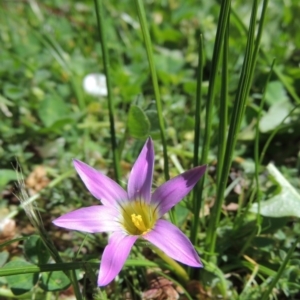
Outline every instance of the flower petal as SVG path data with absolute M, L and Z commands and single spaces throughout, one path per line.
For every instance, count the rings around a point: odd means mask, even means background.
M 82 162 L 78 160 L 74 160 L 73 162 L 76 170 L 79 175 L 89 191 L 96 198 L 102 201 L 103 205 L 112 206 L 118 201 L 127 200 L 127 194 L 125 190 L 114 181 L 93 168 Z
M 156 189 L 152 196 L 151 203 L 158 205 L 159 209 L 160 217 L 167 212 L 182 199 L 192 190 L 195 185 L 203 175 L 206 169 L 206 165 L 202 166 L 196 167 L 181 174 L 173 178 L 166 182 Z
M 175 226 L 169 222 L 161 219 L 157 221 L 157 222 L 153 230 L 143 236 L 145 240 L 150 242 L 159 248 L 169 256 L 174 259 L 187 265 L 197 267 L 201 267 L 203 266 L 198 255 L 189 239 Z
M 151 196 L 150 198 L 151 192 L 152 181 L 154 162 L 154 151 L 153 144 L 151 138 L 148 138 L 131 171 L 128 182 L 128 193 L 129 199 L 143 199 L 147 202 L 150 202 Z
M 111 236 L 108 244 L 105 248 L 102 256 L 98 278 L 98 286 L 104 286 L 110 283 L 118 274 L 122 268 L 128 256 L 133 245 L 138 238 L 138 236 L 126 236 L 123 232 L 114 232 Z
M 62 227 L 68 229 L 81 231 L 93 233 L 99 232 L 120 230 L 120 225 L 117 218 L 119 212 L 115 209 L 101 205 L 97 205 L 78 209 L 74 211 L 67 213 L 52 221 L 56 226 Z

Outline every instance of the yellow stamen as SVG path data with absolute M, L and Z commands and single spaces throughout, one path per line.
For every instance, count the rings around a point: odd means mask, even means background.
M 141 215 L 132 214 L 131 217 L 133 224 L 144 234 L 147 230 L 147 229 L 145 225 Z
M 122 216 L 120 220 L 123 227 L 127 234 L 132 235 L 143 235 L 147 233 L 152 230 L 155 224 L 158 219 L 158 214 L 157 207 L 145 202 L 141 199 L 126 202 L 121 206 L 121 212 Z

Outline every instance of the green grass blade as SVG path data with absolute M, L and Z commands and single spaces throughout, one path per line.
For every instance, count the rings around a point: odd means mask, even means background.
M 223 51 L 222 72 L 221 95 L 219 113 L 220 122 L 219 126 L 219 130 L 218 135 L 219 133 L 218 150 L 218 157 L 217 159 L 218 163 L 217 172 L 217 183 L 219 186 L 222 173 L 222 169 L 226 147 L 227 128 L 228 124 L 228 59 L 229 37 L 229 22 L 228 22 L 224 40 Z
M 162 105 L 159 88 L 158 83 L 157 75 L 154 61 L 154 57 L 153 52 L 151 40 L 148 29 L 144 5 L 142 0 L 135 0 L 136 5 L 141 28 L 144 39 L 145 46 L 147 54 L 152 81 L 155 97 L 156 104 L 159 123 L 162 143 L 163 147 L 164 163 L 164 171 L 165 179 L 168 180 L 169 178 L 169 173 L 168 160 L 166 140 L 165 133 L 165 129 L 163 116 L 162 111 Z
M 212 62 L 211 74 L 208 92 L 208 96 L 206 108 L 205 127 L 203 146 L 202 150 L 201 159 L 201 164 L 207 164 L 208 160 L 208 155 L 210 147 L 211 134 L 212 128 L 212 116 L 214 104 L 214 100 L 216 89 L 216 84 L 217 76 L 219 68 L 219 63 L 222 51 L 222 46 L 225 34 L 226 26 L 228 19 L 230 8 L 231 0 L 224 0 L 221 4 L 219 19 L 216 36 L 216 40 L 213 53 Z M 200 211 L 202 204 L 202 196 L 204 184 L 205 177 L 204 175 L 199 184 L 197 199 L 195 201 L 194 205 L 195 209 L 194 211 L 194 215 L 199 216 Z M 197 223 L 193 225 L 193 235 L 191 238 L 193 244 L 196 244 L 197 240 L 197 235 L 198 225 Z M 197 222 L 198 218 L 195 218 L 196 222 Z
M 198 166 L 199 164 L 199 151 L 200 137 L 201 115 L 202 92 L 203 71 L 204 65 L 204 50 L 203 39 L 203 35 L 201 34 L 199 38 L 198 62 L 198 67 L 197 86 L 196 95 L 195 116 L 195 122 L 194 133 L 195 131 L 194 140 L 194 152 L 193 161 L 194 167 Z
M 102 52 L 104 68 L 104 72 L 106 77 L 107 86 L 107 90 L 108 96 L 107 95 L 108 102 L 109 118 L 111 138 L 111 143 L 113 155 L 113 161 L 116 180 L 118 183 L 120 182 L 121 174 L 118 149 L 117 146 L 115 129 L 114 114 L 114 106 L 112 96 L 111 80 L 110 69 L 109 57 L 107 44 L 106 33 L 105 35 L 106 29 L 105 30 L 106 23 L 104 19 L 103 5 L 102 0 L 94 0 L 95 10 L 96 11 L 97 23 Z
M 198 64 L 198 68 L 197 87 L 196 95 L 195 118 L 195 122 L 194 133 L 195 131 L 194 140 L 194 150 L 193 163 L 195 167 L 199 165 L 199 153 L 200 137 L 201 115 L 202 90 L 203 71 L 204 63 L 204 51 L 203 38 L 202 33 L 199 38 Z M 194 214 L 193 219 L 191 231 L 191 240 L 196 244 L 196 238 L 198 230 L 199 222 L 199 214 Z M 202 209 L 198 207 L 200 203 L 199 197 L 201 185 L 199 182 L 194 189 L 193 198 L 193 211 L 197 211 Z
M 257 0 L 256 0 L 253 3 L 252 13 L 250 23 L 245 56 L 242 70 L 231 118 L 226 147 L 223 166 L 220 166 L 222 173 L 221 177 L 218 182 L 216 201 L 211 213 L 205 244 L 206 249 L 212 260 L 216 261 L 215 253 L 217 230 L 219 223 L 226 185 L 233 155 L 233 151 L 235 146 L 240 125 L 245 108 L 246 102 L 246 98 L 248 94 L 248 88 L 250 85 L 249 81 L 251 78 L 251 68 L 254 68 L 253 60 L 254 62 L 253 53 L 256 17 L 258 5 Z
M 164 120 L 162 110 L 162 104 L 161 100 L 156 71 L 152 46 L 151 40 L 148 29 L 144 5 L 142 0 L 135 0 L 136 5 L 140 24 L 143 36 L 149 64 L 150 74 L 151 72 L 152 83 L 154 91 L 157 111 L 160 130 L 161 139 L 163 148 L 164 166 L 164 172 L 165 180 L 168 180 L 170 178 L 169 174 L 168 157 L 166 140 L 165 131 Z M 170 212 L 170 218 L 173 223 L 175 223 L 175 215 L 173 209 Z
M 5 266 L 0 269 L 0 277 L 5 276 L 34 273 L 46 272 L 57 271 L 67 271 L 79 269 L 86 269 L 87 265 L 94 268 L 99 268 L 100 263 L 99 261 L 93 262 L 80 261 L 78 262 L 68 262 L 64 263 L 46 264 L 35 265 L 27 266 L 25 269 L 24 266 L 20 267 L 5 267 Z M 159 267 L 159 264 L 148 260 L 138 260 L 128 259 L 125 264 L 125 266 L 146 267 L 153 267 L 155 268 Z

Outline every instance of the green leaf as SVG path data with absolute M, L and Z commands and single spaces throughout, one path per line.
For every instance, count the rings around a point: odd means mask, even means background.
M 259 212 L 261 215 L 271 217 L 285 217 L 292 216 L 300 218 L 300 195 L 296 190 L 286 179 L 282 174 L 274 165 L 275 164 L 270 163 L 267 167 L 267 169 L 274 178 L 279 185 L 280 185 L 281 189 L 280 193 L 271 198 L 266 201 L 260 203 L 260 210 L 258 211 L 258 204 L 254 203 L 250 209 L 251 212 L 257 213 Z
M 70 284 L 70 281 L 66 275 L 61 271 L 55 271 L 51 272 L 47 272 L 42 274 L 40 285 L 41 288 L 46 291 L 58 291 L 66 289 Z
M 177 226 L 180 227 L 186 222 L 187 222 L 187 219 L 190 212 L 187 208 L 181 205 L 177 205 L 175 208 L 175 212 L 177 220 Z
M 15 295 L 20 295 L 25 293 L 31 290 L 37 282 L 38 280 L 38 274 L 34 274 L 26 273 L 28 274 L 23 274 L 7 276 L 6 277 L 7 282 L 12 291 Z M 14 260 L 9 262 L 2 267 L 2 269 L 9 268 L 21 268 L 26 269 L 26 267 L 31 266 L 32 266 L 32 264 L 28 262 L 20 260 Z
M 69 109 L 62 99 L 54 96 L 52 97 L 47 96 L 41 103 L 38 112 L 40 118 L 46 127 L 50 127 L 51 126 L 56 122 L 61 119 L 66 119 L 66 118 L 69 114 Z
M 9 253 L 7 251 L 3 251 L 1 252 L 0 253 L 0 267 L 2 267 L 4 265 L 8 258 L 9 257 Z
M 24 243 L 24 253 L 28 260 L 35 264 L 43 264 L 47 263 L 50 257 L 50 255 L 47 249 L 38 235 L 31 235 Z
M 284 119 L 289 113 L 291 109 L 291 105 L 288 101 L 284 100 L 285 101 L 278 102 L 272 105 L 267 113 L 261 118 L 259 126 L 261 132 L 267 132 L 276 128 Z
M 17 180 L 17 172 L 13 170 L 9 169 L 1 169 L 0 172 L 0 191 L 6 186 L 9 181 Z
M 288 99 L 286 91 L 283 85 L 280 81 L 273 81 L 269 83 L 266 90 L 265 98 L 266 104 L 267 102 L 270 106 L 278 102 L 286 101 Z
M 146 111 L 145 112 L 145 113 L 150 123 L 150 133 L 152 138 L 155 139 L 159 139 L 160 137 L 160 131 L 158 115 L 156 110 L 151 109 Z
M 150 123 L 147 117 L 142 109 L 135 105 L 132 105 L 129 111 L 127 124 L 129 132 L 132 137 L 139 138 L 143 138 L 149 135 L 150 125 Z
M 5 83 L 3 87 L 4 94 L 8 99 L 15 100 L 21 99 L 25 94 L 24 89 L 20 87 L 13 85 L 9 83 Z
M 74 119 L 70 118 L 61 118 L 50 125 L 49 127 L 40 129 L 39 132 L 39 133 L 43 133 L 56 132 L 60 132 L 64 126 L 65 127 L 67 125 L 71 125 L 74 121 Z

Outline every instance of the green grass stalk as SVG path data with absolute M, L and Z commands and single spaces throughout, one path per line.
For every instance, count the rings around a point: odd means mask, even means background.
M 183 267 L 178 263 L 163 252 L 163 251 L 152 245 L 149 246 L 149 247 L 154 250 L 157 255 L 165 262 L 166 262 L 171 270 L 180 278 L 183 283 L 187 283 L 189 279 L 189 277 L 187 273 Z
M 223 166 L 217 166 L 222 169 L 221 177 L 218 180 L 218 185 L 217 189 L 216 202 L 212 209 L 209 222 L 205 243 L 205 247 L 211 260 L 215 262 L 216 260 L 215 253 L 217 233 L 224 196 L 224 192 L 227 184 L 227 180 L 232 160 L 233 152 L 235 146 L 240 125 L 245 108 L 248 92 L 247 87 L 250 87 L 249 81 L 251 77 L 251 67 L 255 67 L 251 64 L 253 61 L 253 53 L 255 29 L 257 9 L 258 5 L 257 0 L 253 2 L 251 18 L 248 36 L 245 56 L 242 70 L 231 118 L 226 147 Z
M 199 153 L 200 137 L 201 115 L 202 93 L 203 70 L 204 66 L 204 53 L 203 36 L 201 33 L 199 38 L 198 59 L 198 70 L 197 83 L 196 98 L 195 113 L 194 142 L 194 150 L 193 161 L 194 167 L 198 166 L 199 164 Z
M 251 206 L 256 195 L 256 197 L 258 204 L 259 209 L 260 207 L 260 202 L 262 195 L 260 190 L 259 177 L 259 170 L 261 163 L 259 157 L 259 124 L 264 104 L 265 100 L 265 96 L 266 90 L 272 74 L 275 62 L 275 60 L 273 60 L 270 71 L 268 74 L 264 89 L 262 95 L 262 97 L 259 108 L 257 112 L 257 121 L 255 127 L 254 153 L 255 169 L 254 173 L 254 177 L 251 181 L 249 186 L 253 186 L 253 183 L 255 179 L 255 187 L 253 188 L 247 205 L 246 212 Z M 258 214 L 257 219 L 257 226 L 252 232 L 246 242 L 243 246 L 238 255 L 238 256 L 242 256 L 251 244 L 254 237 L 260 232 L 261 228 L 261 218 Z M 239 225 L 243 222 L 244 216 L 239 214 L 235 221 L 235 227 L 239 227 Z
M 159 124 L 160 130 L 161 139 L 163 148 L 164 166 L 164 176 L 166 181 L 170 179 L 169 172 L 168 157 L 166 140 L 164 120 L 163 116 L 162 107 L 162 103 L 159 90 L 158 81 L 154 60 L 152 45 L 147 23 L 144 5 L 142 0 L 135 0 L 136 5 L 140 24 L 143 36 L 149 64 L 149 67 L 151 75 L 153 88 L 154 92 Z M 175 223 L 175 215 L 173 209 L 170 212 L 170 218 L 173 223 Z
M 24 274 L 38 273 L 45 272 L 62 271 L 62 270 L 66 271 L 80 269 L 86 269 L 86 265 L 92 268 L 99 268 L 100 261 L 96 261 L 90 262 L 85 261 L 69 262 L 50 264 L 46 264 L 34 265 L 18 267 L 5 267 L 5 266 L 0 269 L 0 277 L 5 276 Z M 158 268 L 160 264 L 146 260 L 132 260 L 128 259 L 125 263 L 125 266 L 146 267 Z
M 159 123 L 161 138 L 163 147 L 164 165 L 164 170 L 165 180 L 169 180 L 169 171 L 168 160 L 166 140 L 164 120 L 162 110 L 162 103 L 158 84 L 158 80 L 154 61 L 154 57 L 153 52 L 151 40 L 148 29 L 144 5 L 142 0 L 135 0 L 136 5 L 138 13 L 139 20 L 143 36 L 149 64 L 149 67 L 151 75 L 153 88 L 155 96 L 156 105 Z
M 223 49 L 222 72 L 221 93 L 220 97 L 219 118 L 220 119 L 218 135 L 219 135 L 218 146 L 218 155 L 217 160 L 218 164 L 217 169 L 217 185 L 221 184 L 220 183 L 222 173 L 222 169 L 226 147 L 227 128 L 228 124 L 228 59 L 229 37 L 229 21 L 228 21 L 224 39 Z
M 216 42 L 215 42 L 212 60 L 211 74 L 209 86 L 208 91 L 208 97 L 206 106 L 205 127 L 203 144 L 201 158 L 201 164 L 207 164 L 208 160 L 208 155 L 210 147 L 211 134 L 212 128 L 212 116 L 214 104 L 214 99 L 216 91 L 216 84 L 219 67 L 219 63 L 222 50 L 222 46 L 225 34 L 226 26 L 228 19 L 230 8 L 231 0 L 224 0 L 221 4 L 219 19 L 216 36 Z M 196 208 L 193 215 L 199 216 L 202 203 L 202 197 L 204 182 L 206 176 L 204 175 L 199 184 L 198 195 L 193 206 Z M 196 244 L 197 238 L 198 223 L 192 225 L 193 227 L 191 240 L 193 244 Z
M 103 5 L 102 0 L 94 0 L 95 10 L 97 19 L 97 23 L 103 59 L 104 71 L 106 77 L 107 89 L 108 97 L 107 95 L 108 103 L 109 116 L 111 139 L 111 143 L 113 155 L 113 162 L 116 182 L 120 183 L 121 173 L 119 155 L 116 138 L 114 116 L 114 106 L 112 96 L 112 94 L 110 68 L 109 56 L 107 44 L 106 33 L 105 35 L 106 29 L 106 23 L 104 19 Z
M 204 62 L 204 54 L 203 35 L 201 34 L 199 38 L 198 59 L 198 67 L 197 86 L 196 95 L 195 118 L 195 122 L 194 133 L 195 131 L 194 140 L 194 148 L 193 163 L 194 167 L 199 166 L 199 154 L 200 138 L 201 116 L 202 89 L 203 72 Z M 198 231 L 200 214 L 193 214 L 193 218 L 191 232 L 191 239 L 194 244 L 198 243 L 197 242 L 197 235 Z M 201 201 L 199 198 L 201 185 L 199 182 L 194 189 L 193 196 L 193 211 L 201 211 Z

